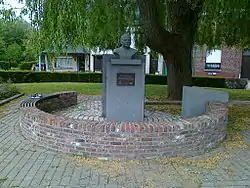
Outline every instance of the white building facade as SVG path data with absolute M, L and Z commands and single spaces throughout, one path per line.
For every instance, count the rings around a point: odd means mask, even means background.
M 87 51 L 82 48 L 80 48 L 75 50 L 69 49 L 71 50 L 66 50 L 66 55 L 61 55 L 54 60 L 50 59 L 49 60 L 49 56 L 47 52 L 40 53 L 39 55 L 38 70 L 40 71 L 44 70 L 45 71 L 52 71 L 50 70 L 59 71 L 69 71 L 92 72 L 101 72 L 102 68 L 102 55 L 105 54 L 113 54 L 113 50 L 102 51 L 98 49 L 95 50 L 91 49 Z M 157 68 L 152 68 L 151 60 L 152 60 L 150 53 L 150 48 L 147 47 L 145 51 L 145 70 L 146 74 L 158 74 L 162 75 L 163 73 L 164 65 L 164 61 L 162 56 L 160 54 L 157 61 L 157 65 L 153 66 Z M 131 44 L 131 48 L 135 48 L 135 44 L 133 35 L 131 35 L 132 40 Z

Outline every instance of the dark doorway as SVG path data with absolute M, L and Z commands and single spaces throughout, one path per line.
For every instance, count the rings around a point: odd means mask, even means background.
M 78 55 L 78 59 L 79 71 L 81 72 L 85 72 L 85 56 L 83 55 Z
M 243 55 L 242 59 L 241 74 L 241 78 L 248 78 L 249 81 L 250 79 L 250 56 L 245 56 Z
M 150 74 L 156 74 L 154 73 L 158 72 L 158 60 L 156 59 L 150 59 Z
M 94 58 L 94 71 L 98 71 L 96 72 L 102 71 L 102 55 L 95 55 Z

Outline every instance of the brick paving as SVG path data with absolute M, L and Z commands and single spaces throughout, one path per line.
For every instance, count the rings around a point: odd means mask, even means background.
M 116 188 L 148 188 L 152 187 L 161 188 L 193 188 L 197 187 L 212 188 L 216 187 L 227 188 L 245 188 L 250 187 L 250 151 L 249 147 L 245 149 L 226 149 L 221 147 L 216 149 L 205 155 L 189 159 L 197 160 L 208 157 L 214 157 L 208 161 L 213 162 L 219 160 L 219 165 L 214 169 L 209 169 L 188 163 L 180 164 L 182 163 L 171 161 L 161 161 L 153 160 L 138 162 L 101 161 L 97 160 L 85 160 L 77 161 L 73 160 L 68 156 L 48 151 L 31 143 L 20 134 L 18 114 L 18 102 L 8 107 L 5 116 L 0 121 L 0 188 L 7 188 L 15 187 L 24 188 Z M 250 143 L 250 132 L 247 131 L 243 133 L 245 143 Z M 215 157 L 219 153 L 223 153 L 222 157 Z
M 78 96 L 78 104 L 77 106 L 73 106 L 60 111 L 55 111 L 54 114 L 59 115 L 60 115 L 71 118 L 80 120 L 84 120 L 88 119 L 92 120 L 105 121 L 105 118 L 102 117 L 102 107 L 101 96 Z M 179 116 L 174 116 L 174 115 L 161 112 L 152 111 L 147 109 L 145 109 L 144 116 L 144 121 L 170 121 L 178 119 L 180 120 L 183 119 Z

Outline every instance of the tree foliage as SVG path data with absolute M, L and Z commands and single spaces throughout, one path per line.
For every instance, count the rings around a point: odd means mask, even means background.
M 37 59 L 37 53 L 36 49 L 35 49 L 32 41 L 33 37 L 33 30 L 27 22 L 20 18 L 16 18 L 12 20 L 0 19 L 0 56 L 1 66 L 6 68 L 7 67 L 9 68 L 10 62 L 13 67 L 19 66 L 17 65 L 22 61 L 33 61 Z M 4 63 L 5 61 L 5 65 L 3 65 Z M 7 64 L 8 66 L 6 66 L 6 62 Z
M 250 27 L 250 1 L 246 0 L 235 1 L 233 0 L 211 0 L 207 1 L 204 7 L 203 15 L 199 23 L 199 28 L 196 42 L 199 44 L 206 44 L 211 47 L 225 45 L 232 47 L 243 48 L 249 48 L 250 40 L 250 35 L 249 31 Z
M 3 21 L 2 19 L 2 32 L 1 34 L 7 46 L 12 44 L 17 43 L 18 45 L 22 45 L 25 38 L 27 38 L 27 33 L 29 29 L 29 27 L 28 23 L 23 20 L 19 19 L 18 19 L 14 21 Z
M 26 4 L 28 9 L 31 14 L 32 24 L 36 31 L 36 37 L 39 42 L 38 49 L 42 50 L 47 49 L 62 48 L 68 45 L 75 47 L 80 45 L 91 48 L 98 47 L 108 49 L 116 47 L 121 34 L 126 31 L 134 32 L 137 48 L 142 49 L 147 45 L 154 51 L 162 54 L 167 63 L 169 73 L 168 78 L 169 98 L 180 100 L 183 85 L 190 85 L 192 80 L 192 69 L 191 62 L 192 50 L 194 43 L 211 47 L 226 45 L 236 47 L 247 48 L 250 40 L 249 32 L 250 22 L 249 16 L 250 8 L 250 0 L 242 0 L 238 1 L 234 0 L 80 0 L 26 0 Z
M 70 43 L 73 46 L 83 45 L 89 47 L 113 48 L 117 45 L 120 35 L 129 28 L 133 28 L 135 34 L 136 44 L 141 46 L 146 41 L 142 39 L 143 34 L 138 19 L 138 9 L 140 1 L 132 0 L 104 0 L 100 1 L 92 0 L 84 0 L 80 1 L 72 0 L 26 0 L 27 5 L 32 14 L 33 25 L 40 31 L 38 36 L 41 42 L 41 47 L 63 46 Z M 250 1 L 246 0 L 237 1 L 233 0 L 150 0 L 145 3 L 156 2 L 156 5 L 151 9 L 157 11 L 157 15 L 156 19 L 158 23 L 171 33 L 177 34 L 183 31 L 183 27 L 179 26 L 178 22 L 191 10 L 195 10 L 197 7 L 202 6 L 202 15 L 198 17 L 199 23 L 198 34 L 195 41 L 200 44 L 206 44 L 210 46 L 226 45 L 233 46 L 246 46 L 249 42 L 249 23 Z
M 22 49 L 20 45 L 16 43 L 15 43 L 8 45 L 8 46 L 5 52 L 5 60 L 7 60 L 7 61 L 12 63 L 12 65 L 15 64 L 13 65 L 17 65 L 17 63 L 21 61 L 22 55 Z

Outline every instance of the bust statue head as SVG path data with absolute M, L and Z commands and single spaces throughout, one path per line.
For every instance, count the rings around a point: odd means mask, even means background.
M 131 36 L 128 34 L 126 33 L 122 35 L 120 40 L 122 47 L 127 48 L 125 49 L 129 49 L 131 44 Z
M 131 36 L 128 34 L 126 33 L 122 35 L 120 39 L 120 42 L 122 46 L 113 50 L 113 54 L 116 56 L 113 58 L 124 59 L 129 59 L 137 57 L 136 54 L 137 53 L 136 49 L 130 48 L 131 42 Z

